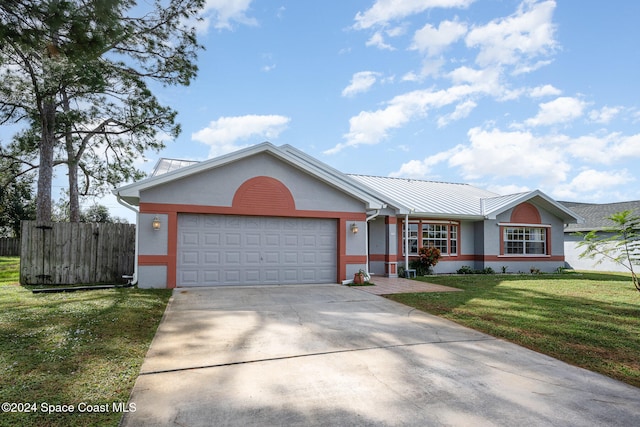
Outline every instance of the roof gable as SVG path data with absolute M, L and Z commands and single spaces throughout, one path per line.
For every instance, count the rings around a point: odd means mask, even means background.
M 363 190 L 347 176 L 310 157 L 303 161 L 300 156 L 293 155 L 289 150 L 293 147 L 277 147 L 267 141 L 232 153 L 197 163 L 187 161 L 172 171 L 170 165 L 163 166 L 166 172 L 160 173 L 134 183 L 119 188 L 113 191 L 119 198 L 131 205 L 138 205 L 141 191 L 158 186 L 236 162 L 242 159 L 261 153 L 267 153 L 333 187 L 365 203 L 369 209 L 380 209 L 386 206 L 384 201 Z M 156 169 L 161 166 L 163 162 L 158 162 Z M 177 165 L 172 160 L 170 164 Z
M 566 207 L 551 198 L 539 190 L 532 191 L 488 198 L 483 201 L 483 212 L 486 217 L 490 219 L 494 219 L 500 214 L 515 207 L 520 204 L 526 202 L 533 202 L 552 214 L 562 219 L 565 224 L 572 223 L 581 222 L 582 218 Z

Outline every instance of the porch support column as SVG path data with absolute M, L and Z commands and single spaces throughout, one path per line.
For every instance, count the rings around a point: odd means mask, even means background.
M 404 226 L 405 231 L 404 234 L 405 237 L 404 240 L 405 251 L 404 249 L 405 257 L 405 270 L 406 272 L 409 268 L 409 242 L 408 244 L 409 238 L 408 240 L 409 234 L 409 215 L 407 214 L 405 215 Z

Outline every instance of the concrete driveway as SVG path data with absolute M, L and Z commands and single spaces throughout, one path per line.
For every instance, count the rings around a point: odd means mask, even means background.
M 469 426 L 640 426 L 640 389 L 598 375 L 357 289 L 334 285 L 306 285 L 300 286 L 229 287 L 176 289 L 146 358 L 130 399 L 137 411 L 124 414 L 121 426 L 269 426 L 313 425 L 336 426 L 362 425 Z

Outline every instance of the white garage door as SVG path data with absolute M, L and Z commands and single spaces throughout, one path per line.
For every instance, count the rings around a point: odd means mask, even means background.
M 177 273 L 177 286 L 247 285 L 262 284 L 334 283 L 337 279 L 337 256 L 336 221 L 327 219 L 237 216 L 224 215 L 179 214 L 178 218 Z

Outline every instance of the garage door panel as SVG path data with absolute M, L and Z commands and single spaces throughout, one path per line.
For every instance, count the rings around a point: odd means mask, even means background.
M 326 265 L 330 263 L 335 260 L 335 254 L 332 252 L 325 251 L 323 252 L 318 252 L 317 254 L 316 263 L 320 264 L 321 265 Z
M 240 270 L 236 269 L 228 269 L 224 270 L 224 281 L 230 284 L 238 284 L 240 281 L 240 274 L 241 276 Z
M 268 269 L 268 268 L 263 270 L 265 283 L 272 284 L 276 284 L 280 282 L 280 270 L 278 269 Z
M 281 260 L 281 256 L 280 252 L 270 251 L 264 251 L 263 253 L 263 257 L 262 261 L 266 263 L 264 264 L 271 265 L 275 265 L 280 264 Z
M 199 238 L 200 234 L 198 232 L 194 231 L 189 231 L 191 232 L 184 232 L 182 238 L 184 247 L 185 246 L 198 246 L 199 244 Z
M 248 284 L 259 284 L 260 282 L 260 270 L 258 269 L 250 269 L 245 271 L 245 282 Z
M 245 245 L 249 247 L 260 247 L 261 245 L 261 238 L 260 234 L 252 233 L 248 234 L 246 234 L 245 241 Z
M 206 232 L 202 234 L 203 240 L 203 244 L 206 246 L 219 246 L 220 244 L 220 233 L 216 233 Z
M 204 252 L 204 263 L 207 265 L 216 264 L 220 264 L 220 252 L 215 252 L 207 251 L 209 252 Z
M 187 251 L 189 252 L 184 252 L 182 253 L 180 258 L 183 265 L 193 265 L 191 266 L 199 265 L 199 252 Z
M 199 280 L 199 276 L 197 271 L 189 270 L 185 271 L 182 271 L 180 276 L 181 282 L 182 283 L 186 286 L 198 286 Z
M 234 233 L 229 233 L 225 234 L 225 245 L 228 247 L 237 247 L 241 246 L 241 234 L 236 232 L 232 232 Z
M 284 237 L 283 242 L 283 246 L 288 247 L 298 247 L 298 242 L 299 236 L 296 234 L 285 234 Z
M 245 263 L 251 265 L 256 265 L 260 264 L 260 259 L 261 257 L 260 252 L 256 251 L 251 251 L 253 252 L 245 252 L 244 257 L 245 255 Z
M 318 247 L 329 248 L 331 248 L 335 247 L 335 239 L 328 235 L 324 234 L 320 234 L 318 237 L 317 244 Z
M 203 281 L 208 284 L 214 284 L 219 282 L 220 280 L 220 271 L 218 270 L 205 270 L 203 273 Z
M 233 265 L 235 269 L 241 262 L 241 253 L 239 252 L 233 251 L 228 251 L 224 253 L 225 264 L 228 265 Z
M 280 245 L 281 235 L 271 234 L 270 233 L 265 235 L 265 246 L 269 247 L 272 246 L 279 247 Z
M 202 286 L 258 284 L 334 283 L 337 275 L 336 263 L 337 259 L 337 228 L 335 220 L 325 219 L 233 216 L 194 214 L 179 214 L 178 219 L 178 286 Z
M 283 260 L 283 264 L 288 265 L 297 265 L 299 262 L 298 258 L 298 254 L 297 252 L 285 251 L 284 254 Z

